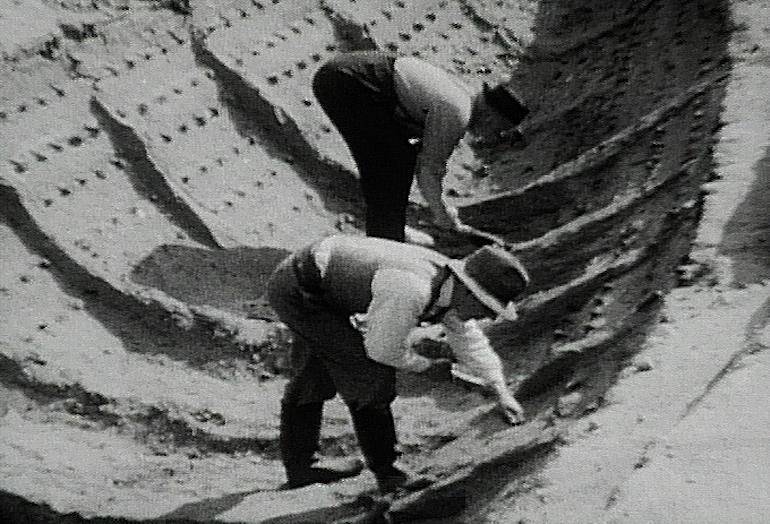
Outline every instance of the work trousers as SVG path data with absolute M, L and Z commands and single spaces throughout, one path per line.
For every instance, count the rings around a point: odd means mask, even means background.
M 361 186 L 366 206 L 366 232 L 368 236 L 381 237 L 403 242 L 409 196 L 413 181 L 419 145 L 409 142 L 415 133 L 396 113 L 397 102 L 392 86 L 378 86 L 366 83 L 338 67 L 332 62 L 321 67 L 314 77 L 313 90 L 318 102 L 344 139 L 358 168 Z
M 324 299 L 320 286 L 320 275 L 313 256 L 313 245 L 295 253 L 282 262 L 274 272 L 268 287 L 268 299 L 281 320 L 291 329 L 293 340 L 290 352 L 290 378 L 284 393 L 283 404 L 303 405 L 321 402 L 333 398 L 338 392 L 352 412 L 367 407 L 380 407 L 389 406 L 396 396 L 395 371 L 392 367 L 377 363 L 366 356 L 362 334 L 349 323 L 351 312 L 332 307 Z

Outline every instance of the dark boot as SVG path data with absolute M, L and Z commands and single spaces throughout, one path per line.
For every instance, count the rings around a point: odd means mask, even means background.
M 415 491 L 429 486 L 432 482 L 426 477 L 415 476 L 398 469 L 394 464 L 398 456 L 396 449 L 397 442 L 394 421 L 391 408 L 387 406 L 372 406 L 360 408 L 355 410 L 351 409 L 351 413 L 357 437 L 368 466 L 374 474 L 377 481 L 379 490 L 384 494 L 391 493 L 401 489 L 409 491 Z
M 329 483 L 358 475 L 363 469 L 363 464 L 358 459 L 353 459 L 326 464 L 317 464 L 315 455 L 318 450 L 322 418 L 323 402 L 301 405 L 282 404 L 280 430 L 280 448 L 283 462 L 286 470 L 287 480 L 284 488 L 293 489 L 317 483 Z

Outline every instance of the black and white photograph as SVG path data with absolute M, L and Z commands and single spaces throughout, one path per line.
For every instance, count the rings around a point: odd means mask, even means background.
M 0 522 L 22 524 L 762 524 L 770 518 L 770 0 L 41 0 L 0 0 Z

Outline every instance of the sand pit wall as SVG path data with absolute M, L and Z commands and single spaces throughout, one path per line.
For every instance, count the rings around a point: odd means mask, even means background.
M 403 502 L 401 510 L 422 507 L 530 454 L 551 447 L 571 419 L 600 406 L 603 393 L 635 349 L 633 341 L 655 318 L 657 300 L 679 282 L 702 207 L 701 185 L 711 176 L 713 146 L 729 64 L 724 59 L 729 26 L 727 3 L 714 0 L 619 2 L 597 8 L 594 2 L 476 1 L 407 2 L 311 1 L 144 2 L 50 7 L 28 0 L 18 5 L 42 13 L 27 38 L 5 45 L 0 100 L 3 266 L 2 384 L 10 399 L 3 410 L 47 413 L 57 431 L 84 424 L 90 435 L 115 432 L 114 442 L 139 446 L 138 456 L 166 457 L 174 471 L 197 468 L 178 485 L 171 485 L 161 468 L 100 490 L 99 496 L 57 497 L 45 480 L 51 472 L 35 443 L 19 452 L 2 489 L 61 510 L 134 518 L 175 514 L 174 508 L 237 491 L 224 471 L 256 470 L 260 488 L 270 491 L 281 476 L 276 451 L 278 397 L 286 342 L 262 296 L 269 272 L 289 251 L 317 237 L 340 231 L 361 234 L 362 210 L 355 169 L 342 141 L 313 99 L 308 82 L 319 63 L 339 50 L 380 48 L 420 56 L 451 70 L 471 84 L 508 75 L 533 112 L 523 125 L 525 144 L 502 141 L 484 153 L 462 146 L 452 158 L 448 189 L 468 223 L 506 237 L 534 277 L 516 324 L 491 326 L 490 334 L 506 363 L 508 376 L 533 418 L 521 428 L 505 428 L 482 393 L 453 383 L 436 384 L 405 376 L 396 410 L 407 462 L 444 480 L 435 490 Z M 342 406 L 332 406 L 322 449 L 327 454 L 353 454 L 356 445 Z M 437 234 L 437 248 L 455 257 L 469 253 L 474 246 Z M 432 234 L 420 198 L 415 194 L 409 223 Z M 41 419 L 28 414 L 2 436 L 11 443 Z M 559 398 L 578 393 L 579 401 L 568 410 L 559 408 Z M 69 474 L 63 482 L 76 491 L 83 478 Z M 103 454 L 84 437 L 80 452 Z

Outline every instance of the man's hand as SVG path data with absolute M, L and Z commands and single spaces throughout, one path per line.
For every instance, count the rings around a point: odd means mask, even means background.
M 498 399 L 498 403 L 502 410 L 505 418 L 511 424 L 519 424 L 525 421 L 524 409 L 505 385 L 501 385 L 494 388 L 496 394 Z

